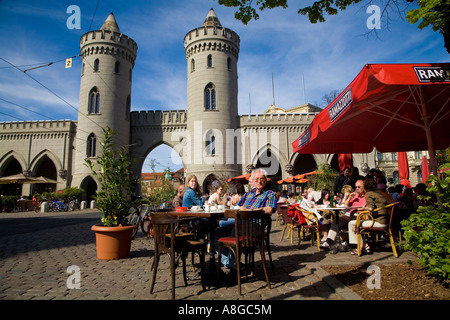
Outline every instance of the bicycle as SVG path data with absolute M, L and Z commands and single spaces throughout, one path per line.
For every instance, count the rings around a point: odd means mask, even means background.
M 80 203 L 78 199 L 74 197 L 69 203 L 68 206 L 68 211 L 71 211 L 80 210 Z
M 62 212 L 64 211 L 65 213 L 68 209 L 68 208 L 62 201 L 58 201 L 52 200 L 49 204 L 49 211 L 58 212 L 56 211 Z
M 130 209 L 131 213 L 128 217 L 128 223 L 135 226 L 133 230 L 132 237 L 132 239 L 134 239 L 139 229 L 140 228 L 144 234 L 148 234 L 148 221 L 146 218 L 150 207 L 147 205 L 141 205 L 137 208 L 132 208 Z

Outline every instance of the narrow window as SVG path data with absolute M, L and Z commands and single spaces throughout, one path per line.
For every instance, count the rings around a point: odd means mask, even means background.
M 128 121 L 130 113 L 131 109 L 131 100 L 130 95 L 127 96 L 126 105 L 126 112 L 125 117 Z
M 115 69 L 114 69 L 116 74 L 119 73 L 120 69 L 120 63 L 121 62 L 117 61 L 115 63 Z
M 216 110 L 216 94 L 214 86 L 212 83 L 209 83 L 205 88 L 205 110 Z
M 191 72 L 195 71 L 195 61 L 193 58 L 191 61 Z
M 96 113 L 99 113 L 100 97 L 100 95 L 96 87 L 95 87 L 90 91 L 89 95 L 89 99 L 88 112 L 90 114 Z
M 98 72 L 99 70 L 99 59 L 96 59 L 94 62 L 94 72 Z
M 95 157 L 96 155 L 96 138 L 93 132 L 88 136 L 87 143 L 87 148 L 86 153 L 87 157 Z
M 211 68 L 213 66 L 212 61 L 212 55 L 208 55 L 207 60 L 207 67 Z
M 228 70 L 231 70 L 231 58 L 228 58 L 227 61 L 227 66 Z

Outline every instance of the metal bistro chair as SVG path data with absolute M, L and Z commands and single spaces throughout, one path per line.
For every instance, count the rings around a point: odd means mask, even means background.
M 174 301 L 175 297 L 175 270 L 178 264 L 178 260 L 181 259 L 183 263 L 183 275 L 185 286 L 187 286 L 186 263 L 186 258 L 189 253 L 199 253 L 201 268 L 200 272 L 202 288 L 205 290 L 204 274 L 206 247 L 205 243 L 201 241 L 191 240 L 192 234 L 188 233 L 182 233 L 178 232 L 178 228 L 184 221 L 163 213 L 152 213 L 150 214 L 154 232 L 154 243 L 155 253 L 152 266 L 153 274 L 150 293 L 153 293 L 159 261 L 162 254 L 169 254 L 170 258 L 170 266 L 172 298 Z
M 301 238 L 303 238 L 304 232 L 305 230 L 310 232 L 311 238 L 311 244 L 314 245 L 315 241 L 315 237 L 317 240 L 317 247 L 319 252 L 321 251 L 320 246 L 320 232 L 326 231 L 329 229 L 329 225 L 325 224 L 322 224 L 318 217 L 312 212 L 307 211 L 301 208 L 297 208 L 297 210 L 301 211 L 304 215 L 307 221 L 307 224 L 302 224 L 300 234 L 301 232 Z M 299 246 L 300 244 L 300 239 L 299 241 Z
M 218 260 L 220 266 L 221 248 L 226 246 L 233 254 L 235 258 L 238 284 L 238 291 L 239 295 L 242 295 L 241 288 L 241 254 L 244 254 L 246 263 L 245 267 L 245 272 L 247 277 L 248 267 L 251 265 L 252 274 L 254 270 L 254 254 L 258 246 L 260 249 L 260 253 L 266 280 L 268 288 L 271 288 L 265 261 L 264 244 L 264 238 L 265 220 L 263 210 L 242 211 L 230 210 L 225 210 L 225 218 L 235 218 L 235 227 L 233 236 L 219 238 L 218 243 Z
M 289 216 L 289 206 L 285 205 L 283 205 L 276 209 L 280 212 L 284 223 L 281 235 L 280 242 L 283 240 L 286 229 L 288 229 L 287 237 L 291 239 L 291 244 L 293 244 L 293 240 L 294 230 L 297 230 L 298 237 L 299 241 L 298 240 L 298 245 L 300 245 L 300 233 L 301 223 L 298 221 L 293 217 Z
M 396 202 L 387 205 L 383 207 L 374 209 L 372 212 L 368 211 L 363 211 L 358 214 L 356 221 L 357 244 L 357 248 L 358 256 L 360 256 L 362 251 L 361 244 L 361 238 L 364 234 L 375 233 L 379 234 L 380 233 L 387 235 L 389 238 L 393 253 L 394 257 L 398 257 L 397 249 L 396 249 L 393 231 L 392 227 L 394 222 L 396 209 L 399 203 L 400 202 Z M 379 211 L 383 209 L 388 209 L 391 208 L 391 211 L 388 225 L 384 227 L 373 227 L 375 222 L 373 217 L 373 213 Z M 368 216 L 372 222 L 371 226 L 365 227 L 361 226 L 363 216 Z

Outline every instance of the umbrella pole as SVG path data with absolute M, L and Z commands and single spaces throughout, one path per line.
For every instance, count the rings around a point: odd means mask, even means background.
M 437 160 L 436 158 L 434 146 L 431 134 L 431 129 L 429 121 L 429 117 L 427 113 L 426 106 L 425 98 L 424 95 L 423 88 L 420 88 L 420 101 L 425 130 L 426 137 L 427 141 L 428 149 L 430 160 L 430 165 L 433 175 L 438 176 L 438 169 Z

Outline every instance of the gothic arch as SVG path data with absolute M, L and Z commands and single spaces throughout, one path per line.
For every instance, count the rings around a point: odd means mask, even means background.
M 55 165 L 56 171 L 57 172 L 63 168 L 62 164 L 60 160 L 55 154 L 50 151 L 46 149 L 45 149 L 36 155 L 30 163 L 30 168 L 31 172 L 35 173 L 39 166 L 41 162 L 42 161 L 46 158 L 50 159 L 53 163 Z
M 20 165 L 22 169 L 21 173 L 22 172 L 26 169 L 27 169 L 26 161 L 25 160 L 20 154 L 15 151 L 11 150 L 3 156 L 0 160 L 0 176 L 5 175 L 9 175 L 4 172 L 6 167 L 7 167 L 10 162 L 16 160 Z
M 259 166 L 265 168 L 270 176 L 280 174 L 279 170 L 283 171 L 282 170 L 283 166 L 287 163 L 285 158 L 279 150 L 274 146 L 269 143 L 267 143 L 255 152 L 252 157 L 251 164 L 255 168 Z M 266 155 L 270 150 L 270 160 L 267 167 L 265 161 L 269 159 L 262 159 L 264 162 L 260 162 L 263 155 Z M 276 159 L 276 163 L 272 163 L 274 156 Z M 262 165 L 258 165 L 259 161 Z

